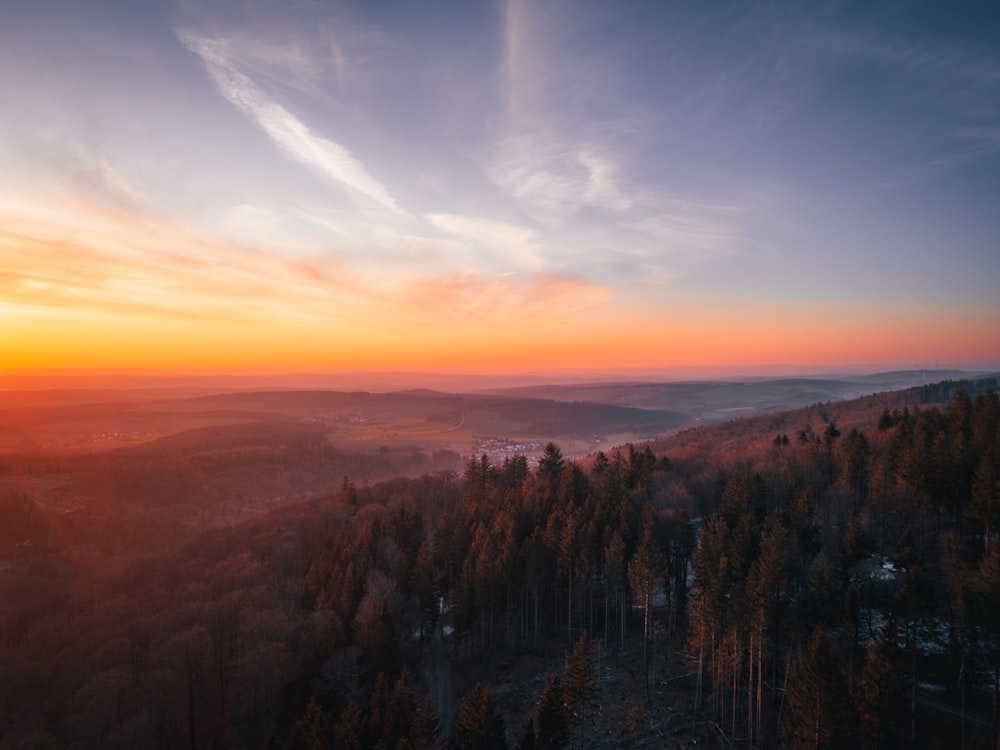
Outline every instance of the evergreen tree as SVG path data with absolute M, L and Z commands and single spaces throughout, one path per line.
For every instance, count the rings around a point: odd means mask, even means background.
M 781 616 L 790 583 L 790 569 L 794 545 L 790 534 L 777 519 L 768 519 L 764 526 L 758 557 L 751 566 L 751 572 L 748 581 L 754 600 L 755 607 L 759 608 L 762 622 L 766 630 L 776 637 L 781 625 Z
M 644 629 L 643 644 L 644 678 L 647 702 L 651 700 L 649 685 L 649 643 L 653 629 L 652 617 L 653 599 L 657 589 L 666 585 L 668 573 L 668 565 L 667 560 L 654 537 L 654 526 L 652 522 L 646 522 L 642 541 L 639 548 L 629 564 L 629 582 L 644 610 Z
M 545 492 L 547 501 L 551 503 L 558 497 L 559 488 L 565 465 L 561 451 L 555 443 L 549 442 L 545 447 L 543 454 L 539 461 L 536 475 Z
M 853 692 L 855 673 L 855 659 L 861 643 L 861 624 L 860 619 L 861 611 L 858 586 L 852 581 L 844 591 L 843 600 L 841 628 L 848 652 L 848 685 Z
M 554 672 L 545 687 L 534 710 L 534 725 L 535 743 L 534 747 L 538 750 L 561 750 L 566 747 L 569 737 L 569 714 L 563 698 L 563 692 L 561 682 Z
M 496 470 L 493 466 L 487 454 L 483 453 L 479 458 L 472 458 L 466 466 L 464 476 L 466 485 L 465 490 L 466 501 L 474 505 L 481 504 L 486 500 L 488 490 L 493 483 L 496 475 Z
M 630 442 L 627 446 L 627 485 L 630 490 L 649 487 L 653 472 L 656 468 L 656 458 L 648 444 L 644 450 L 639 450 Z
M 713 715 L 715 711 L 715 666 L 720 637 L 727 631 L 731 616 L 727 600 L 731 577 L 729 562 L 725 551 L 728 543 L 729 527 L 723 517 L 711 519 L 703 530 L 693 556 L 694 577 L 691 602 L 692 620 L 690 639 L 692 647 L 698 654 L 697 677 L 695 700 L 695 717 L 708 687 L 713 694 Z M 706 684 L 705 674 L 707 669 L 709 677 Z
M 337 747 L 343 750 L 361 750 L 362 746 L 363 727 L 364 721 L 359 707 L 352 700 L 344 709 L 341 714 L 336 727 Z
M 861 747 L 874 749 L 896 747 L 903 739 L 901 707 L 901 696 L 903 687 L 902 668 L 897 639 L 896 625 L 890 620 L 883 628 L 879 636 L 868 648 L 866 662 L 856 693 L 856 701 L 861 737 Z
M 571 501 L 567 501 L 563 515 L 563 521 L 560 527 L 557 542 L 557 559 L 560 569 L 565 572 L 567 580 L 567 641 L 571 640 L 573 630 L 574 602 L 574 586 L 581 572 L 581 549 L 580 544 L 583 519 L 582 509 L 576 507 Z
M 516 746 L 516 750 L 534 750 L 538 747 L 536 735 L 536 708 L 529 709 L 522 722 L 521 731 L 521 738 Z
M 576 723 L 579 728 L 580 746 L 584 745 L 589 710 L 595 702 L 597 689 L 597 676 L 593 661 L 593 651 L 588 634 L 585 630 L 574 645 L 573 651 L 567 666 L 566 676 L 562 686 L 565 705 L 570 715 L 576 718 Z
M 852 747 L 854 740 L 850 732 L 853 726 L 852 711 L 847 683 L 840 671 L 839 663 L 828 639 L 822 630 L 814 630 L 787 682 L 788 717 L 783 728 L 786 740 L 791 748 L 821 750 Z
M 526 457 L 522 454 L 517 454 L 513 456 L 506 456 L 503 461 L 500 471 L 499 478 L 500 484 L 507 489 L 516 489 L 521 487 L 524 483 L 529 473 L 528 463 Z
M 495 699 L 489 687 L 482 683 L 477 683 L 465 697 L 459 706 L 450 739 L 451 746 L 457 750 L 506 750 L 505 731 L 503 721 L 496 710 Z
M 367 721 L 366 744 L 372 745 L 384 738 L 386 728 L 390 721 L 390 713 L 392 709 L 391 700 L 392 695 L 388 680 L 383 672 L 379 672 L 376 678 L 370 701 L 370 708 Z
M 883 432 L 892 428 L 895 423 L 892 415 L 890 412 L 888 407 L 885 407 L 878 421 L 877 426 L 879 431 Z
M 313 695 L 309 701 L 302 715 L 294 724 L 288 738 L 282 746 L 282 750 L 324 750 L 330 745 L 330 738 L 326 718 Z
M 854 502 L 851 515 L 855 516 L 858 511 L 868 500 L 870 445 L 865 434 L 853 428 L 848 434 L 841 447 L 843 472 L 843 481 Z
M 442 732 L 442 726 L 440 718 L 430 696 L 425 696 L 424 700 L 413 718 L 411 725 L 411 741 L 415 748 L 428 750 L 437 746 L 437 741 Z
M 762 477 L 756 473 L 752 475 L 744 471 L 740 471 L 733 475 L 727 482 L 722 492 L 723 514 L 730 528 L 735 527 L 742 516 L 749 515 L 757 522 L 761 522 L 765 517 L 767 510 L 767 487 Z
M 625 543 L 616 529 L 611 536 L 604 552 L 604 562 L 605 578 L 609 590 L 606 596 L 606 601 L 611 598 L 612 594 L 616 603 L 616 627 L 619 637 L 619 650 L 624 650 L 626 615 L 628 610 L 626 578 L 625 551 Z M 607 631 L 605 635 L 607 640 Z
M 373 594 L 369 592 L 360 606 L 354 622 L 355 640 L 362 650 L 372 672 L 396 671 L 400 656 L 395 635 L 395 629 L 389 604 L 382 596 L 380 592 Z
M 982 629 L 992 642 L 991 667 L 992 674 L 991 718 L 994 736 L 1000 741 L 1000 544 L 993 544 L 988 553 L 983 555 L 973 581 L 976 589 L 977 618 Z
M 637 746 L 640 733 L 647 718 L 646 713 L 646 707 L 644 702 L 638 698 L 635 697 L 624 718 L 622 728 L 624 738 L 632 748 Z
M 389 703 L 383 715 L 383 727 L 382 736 L 388 747 L 392 747 L 405 738 L 412 738 L 414 720 L 417 714 L 416 696 L 410 683 L 408 671 L 404 668 L 394 684 Z
M 565 462 L 559 482 L 559 500 L 564 504 L 571 503 L 575 506 L 581 506 L 590 492 L 590 484 L 586 474 L 576 462 Z
M 758 556 L 752 565 L 748 583 L 751 599 L 748 613 L 750 617 L 749 648 L 749 665 L 750 671 L 748 688 L 752 696 L 753 709 L 750 713 L 749 729 L 751 738 L 758 738 L 763 730 L 763 706 L 765 679 L 770 663 L 770 654 L 776 652 L 783 633 L 789 632 L 783 616 L 790 586 L 793 543 L 788 532 L 777 519 L 770 518 L 765 522 Z
M 1000 517 L 1000 448 L 1000 440 L 989 445 L 981 457 L 974 471 L 971 483 L 971 501 L 973 514 L 983 533 L 987 552 L 989 551 Z

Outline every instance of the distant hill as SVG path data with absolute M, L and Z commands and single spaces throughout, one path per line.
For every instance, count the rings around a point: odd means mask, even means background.
M 655 382 L 619 382 L 576 384 L 555 384 L 496 389 L 487 393 L 503 396 L 552 399 L 556 401 L 601 403 L 645 409 L 667 409 L 686 415 L 689 422 L 717 423 L 736 417 L 756 415 L 800 408 L 813 404 L 848 400 L 877 393 L 923 386 L 940 382 L 972 380 L 997 375 L 993 373 L 932 370 L 907 370 L 846 377 L 750 379 L 729 381 Z

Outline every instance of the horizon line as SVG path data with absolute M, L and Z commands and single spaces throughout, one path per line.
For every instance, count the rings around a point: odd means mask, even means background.
M 912 377 L 985 376 L 1000 373 L 999 364 L 963 363 L 952 366 L 908 366 L 897 363 L 867 365 L 756 365 L 599 368 L 554 370 L 492 371 L 479 370 L 469 371 L 386 369 L 322 370 L 239 369 L 147 368 L 29 368 L 0 370 L 0 391 L 37 390 L 120 390 L 193 387 L 209 388 L 234 387 L 240 380 L 255 388 L 290 390 L 316 389 L 320 380 L 332 380 L 325 387 L 360 389 L 390 390 L 455 388 L 459 390 L 527 386 L 615 383 L 765 380 L 795 377 L 815 379 L 908 375 Z

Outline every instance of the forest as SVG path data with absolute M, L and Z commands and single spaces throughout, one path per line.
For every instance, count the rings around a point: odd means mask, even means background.
M 460 473 L 428 465 L 426 474 L 361 483 L 345 475 L 334 492 L 194 533 L 189 526 L 170 526 L 158 541 L 155 514 L 124 544 L 113 522 L 63 526 L 25 493 L 0 494 L 0 748 L 378 748 L 382 749 L 716 747 L 1000 748 L 1000 406 L 993 379 L 890 393 L 686 430 L 665 440 L 627 444 L 572 461 L 552 442 L 539 458 L 471 456 Z M 127 467 L 105 457 L 86 470 L 127 496 L 138 492 L 158 507 L 154 487 L 181 482 L 177 495 L 198 498 L 213 467 L 155 462 Z M 230 471 L 249 471 L 272 453 L 260 446 L 226 459 Z M 335 455 L 304 442 L 312 472 Z M 268 472 L 294 462 L 283 443 Z M 0 468 L 8 477 L 26 469 L 7 460 Z

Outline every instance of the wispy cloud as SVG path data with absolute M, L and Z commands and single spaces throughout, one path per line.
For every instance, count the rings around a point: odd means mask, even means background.
M 608 289 L 581 278 L 554 274 L 508 275 L 493 276 L 474 273 L 463 273 L 432 279 L 414 279 L 401 286 L 395 295 L 412 314 L 437 324 L 465 328 L 488 324 L 507 327 L 516 322 L 542 318 L 551 323 L 566 315 L 603 308 L 611 300 Z
M 994 117 L 1000 114 L 1000 57 L 995 48 L 989 49 L 967 43 L 959 44 L 952 40 L 938 40 L 925 36 L 919 43 L 884 30 L 844 36 L 836 35 L 829 39 L 836 53 L 843 56 L 869 60 L 893 74 L 897 83 L 897 95 L 916 98 L 925 104 L 950 110 L 964 117 Z
M 411 196 L 420 192 L 401 183 L 381 182 L 346 148 L 317 134 L 280 103 L 282 86 L 306 93 L 308 107 L 328 98 L 350 97 L 367 119 L 376 115 L 364 110 L 371 93 L 346 91 L 354 75 L 389 70 L 393 50 L 379 42 L 364 55 L 354 43 L 355 35 L 375 33 L 355 23 L 344 24 L 345 32 L 332 33 L 329 23 L 318 23 L 313 30 L 289 36 L 233 31 L 209 34 L 189 27 L 177 32 L 181 42 L 198 56 L 225 98 L 253 119 L 287 155 L 370 200 L 368 206 L 391 210 L 359 219 L 317 210 L 293 210 L 296 220 L 330 231 L 332 240 L 356 248 L 358 268 L 376 261 L 399 264 L 419 258 L 428 262 L 439 279 L 515 272 L 571 274 L 612 290 L 637 281 L 637 275 L 651 273 L 657 280 L 673 279 L 694 261 L 733 251 L 725 245 L 738 234 L 733 213 L 692 199 L 681 202 L 662 185 L 648 185 L 631 173 L 630 141 L 636 132 L 652 126 L 638 105 L 621 91 L 622 71 L 612 63 L 617 50 L 580 46 L 599 24 L 600 11 L 592 7 L 577 13 L 563 6 L 545 6 L 510 0 L 505 15 L 494 115 L 482 141 L 466 150 L 495 191 L 456 201 L 466 190 L 458 173 L 449 174 L 439 189 L 448 199 L 422 215 L 404 212 L 392 193 Z M 271 213 L 236 205 L 226 216 L 234 238 L 249 240 L 252 232 L 285 225 Z
M 343 268 L 320 267 L 260 252 L 249 247 L 211 242 L 169 222 L 131 216 L 86 203 L 0 199 L 0 248 L 5 261 L 0 280 L 0 297 L 6 302 L 40 310 L 61 310 L 77 314 L 105 314 L 110 312 L 152 315 L 181 320 L 239 320 L 304 318 L 319 319 L 378 304 L 377 293 L 353 282 Z
M 933 31 L 912 39 L 897 29 L 873 28 L 846 34 L 841 31 L 827 33 L 817 46 L 828 51 L 836 62 L 860 63 L 870 66 L 873 76 L 881 80 L 888 109 L 903 101 L 908 109 L 916 107 L 923 113 L 907 122 L 911 140 L 918 133 L 924 145 L 916 159 L 896 177 L 878 185 L 896 185 L 997 152 L 1000 127 L 1000 57 L 997 48 L 939 35 Z
M 894 187 L 911 180 L 929 176 L 938 171 L 950 169 L 964 164 L 985 158 L 989 158 L 1000 153 L 1000 127 L 965 127 L 956 129 L 948 140 L 952 147 L 928 160 L 913 167 L 896 180 L 889 182 L 882 186 Z
M 579 49 L 579 37 L 590 13 L 576 14 L 558 6 L 543 6 L 518 0 L 508 0 L 506 7 L 503 60 L 504 76 L 501 93 L 506 102 L 506 121 L 487 155 L 486 172 L 502 189 L 539 211 L 566 217 L 589 207 L 622 214 L 631 208 L 627 176 L 619 163 L 620 144 L 638 124 L 623 117 L 613 66 L 602 64 L 603 52 L 600 48 Z
M 434 240 L 419 235 L 408 238 L 394 234 L 385 241 L 397 252 L 413 251 L 413 262 L 389 273 L 330 258 L 298 260 L 242 244 L 209 241 L 169 221 L 126 214 L 81 201 L 0 199 L 0 252 L 5 260 L 0 273 L 0 298 L 7 313 L 71 317 L 150 316 L 183 324 L 219 323 L 273 329 L 283 321 L 305 323 L 319 330 L 353 329 L 377 331 L 386 321 L 411 319 L 436 328 L 494 325 L 600 309 L 611 301 L 609 290 L 578 275 L 534 270 L 531 257 L 523 259 L 523 272 L 448 271 L 435 274 L 427 271 L 437 265 L 434 256 L 459 240 Z M 491 240 L 506 248 L 499 236 L 506 232 L 510 241 L 531 242 L 531 233 L 514 226 L 438 215 L 434 221 L 461 236 L 489 226 L 497 235 Z M 250 205 L 236 208 L 236 215 L 266 224 L 276 219 L 268 212 Z
M 919 111 L 921 115 L 911 117 L 905 125 L 908 142 L 919 146 L 907 150 L 906 159 L 863 186 L 867 190 L 900 189 L 912 183 L 929 181 L 938 173 L 956 169 L 975 161 L 995 157 L 1000 148 L 1000 56 L 995 48 L 925 32 L 913 40 L 897 29 L 872 28 L 848 35 L 839 30 L 817 39 L 817 46 L 830 54 L 834 63 L 870 66 L 872 78 L 880 82 L 883 102 L 888 113 L 902 104 L 907 112 Z
M 564 6 L 540 6 L 520 0 L 508 0 L 505 17 L 502 94 L 507 98 L 506 119 L 482 160 L 484 172 L 540 230 L 539 253 L 550 268 L 578 268 L 607 284 L 630 283 L 646 273 L 660 280 L 674 278 L 693 261 L 708 261 L 741 248 L 734 207 L 675 197 L 668 188 L 669 179 L 651 185 L 635 175 L 631 144 L 637 134 L 650 134 L 655 128 L 653 119 L 633 97 L 620 67 L 608 61 L 619 58 L 620 50 L 592 44 L 594 27 L 600 25 L 600 11 L 590 7 L 579 13 Z
M 429 214 L 425 218 L 434 226 L 462 239 L 478 248 L 488 249 L 495 257 L 505 259 L 518 269 L 542 270 L 545 264 L 539 254 L 539 236 L 534 230 L 497 220 L 462 216 L 450 214 Z
M 307 125 L 275 101 L 242 70 L 239 56 L 234 53 L 230 40 L 223 38 L 208 38 L 184 29 L 178 31 L 178 37 L 187 48 L 199 56 L 222 94 L 227 100 L 252 117 L 288 156 L 397 214 L 404 214 L 385 186 L 370 174 L 362 163 L 340 144 L 313 133 Z
M 625 214 L 632 206 L 632 200 L 621 183 L 621 171 L 612 155 L 603 152 L 599 144 L 568 141 L 549 133 L 534 132 L 520 134 L 503 140 L 496 145 L 494 159 L 489 166 L 489 173 L 496 183 L 517 198 L 534 205 L 549 214 L 571 215 L 586 207 L 597 208 L 613 214 Z
M 77 191 L 109 207 L 129 213 L 142 213 L 148 200 L 143 191 L 100 155 L 81 155 L 85 163 L 79 170 L 72 174 L 71 181 Z

